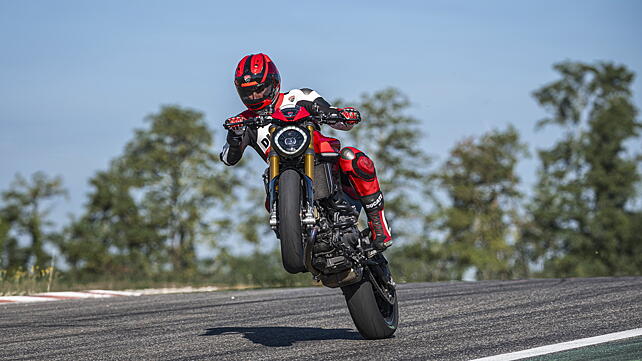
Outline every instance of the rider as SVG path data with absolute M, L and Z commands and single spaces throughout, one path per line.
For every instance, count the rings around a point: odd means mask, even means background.
M 349 130 L 362 120 L 360 114 L 354 107 L 334 108 L 315 91 L 307 88 L 293 89 L 286 93 L 280 93 L 280 76 L 275 64 L 267 55 L 260 53 L 245 56 L 239 63 L 236 69 L 234 82 L 240 98 L 248 109 L 226 120 L 226 125 L 230 126 L 227 136 L 227 141 L 220 155 L 221 160 L 228 166 L 235 165 L 241 158 L 245 148 L 249 145 L 254 148 L 263 159 L 267 160 L 267 150 L 270 144 L 269 125 L 256 129 L 233 125 L 252 117 L 271 114 L 277 109 L 295 105 L 303 107 L 312 115 L 333 115 L 343 120 L 330 126 L 340 130 Z M 391 234 L 385 218 L 383 197 L 372 160 L 367 155 L 355 147 L 345 147 L 340 151 L 339 167 L 343 177 L 347 178 L 352 187 L 343 188 L 351 198 L 359 200 L 367 215 L 373 247 L 383 251 L 392 244 Z

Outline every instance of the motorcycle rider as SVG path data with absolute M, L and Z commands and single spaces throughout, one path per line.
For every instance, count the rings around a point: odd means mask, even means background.
M 270 145 L 269 125 L 256 129 L 235 125 L 258 115 L 270 115 L 277 109 L 295 105 L 303 107 L 312 115 L 325 115 L 337 117 L 340 121 L 330 126 L 336 129 L 347 131 L 362 120 L 359 111 L 351 107 L 341 108 L 334 108 L 315 91 L 307 88 L 293 89 L 286 93 L 280 93 L 280 75 L 275 64 L 267 55 L 261 53 L 244 56 L 236 68 L 234 82 L 239 95 L 247 110 L 229 118 L 225 122 L 229 127 L 226 143 L 219 157 L 228 166 L 234 165 L 240 160 L 245 149 L 248 145 L 255 149 L 262 158 L 267 162 L 267 151 Z M 392 244 L 391 234 L 385 218 L 383 194 L 380 189 L 373 162 L 366 154 L 354 147 L 345 147 L 341 149 L 338 163 L 341 175 L 353 187 L 344 187 L 344 192 L 350 197 L 359 201 L 365 210 L 370 230 L 372 245 L 379 250 L 384 250 Z

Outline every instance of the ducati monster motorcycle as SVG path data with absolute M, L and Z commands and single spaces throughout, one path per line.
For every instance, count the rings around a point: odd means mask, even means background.
M 269 208 L 269 223 L 280 242 L 283 267 L 290 273 L 310 272 L 316 280 L 331 288 L 341 288 L 354 323 L 361 335 L 368 339 L 378 339 L 390 337 L 398 326 L 398 306 L 396 290 L 387 262 L 382 253 L 374 249 L 370 241 L 369 228 L 361 231 L 357 228 L 359 212 L 342 190 L 338 164 L 341 146 L 339 140 L 324 136 L 317 130 L 320 124 L 332 124 L 340 119 L 323 116 L 313 116 L 303 107 L 295 106 L 277 110 L 271 115 L 251 118 L 234 125 L 258 128 L 269 125 L 269 147 L 267 151 L 269 167 L 264 177 Z

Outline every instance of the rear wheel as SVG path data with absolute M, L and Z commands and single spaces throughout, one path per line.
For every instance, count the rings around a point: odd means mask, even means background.
M 287 169 L 279 176 L 278 209 L 279 224 L 278 226 L 280 238 L 282 260 L 284 268 L 290 273 L 296 273 L 305 272 L 304 258 L 302 237 L 301 214 L 301 176 L 295 170 Z
M 398 304 L 395 287 L 392 283 L 387 263 L 372 266 L 368 266 L 364 273 L 362 281 L 342 288 L 350 314 L 360 334 L 367 339 L 380 339 L 387 338 L 393 335 L 397 328 L 399 319 L 398 310 Z M 376 270 L 374 267 L 380 267 Z

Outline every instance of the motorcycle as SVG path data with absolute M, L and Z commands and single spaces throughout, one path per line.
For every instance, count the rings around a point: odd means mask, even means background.
M 343 193 L 338 165 L 341 146 L 338 139 L 323 136 L 318 130 L 320 124 L 332 124 L 340 120 L 336 117 L 311 115 L 304 107 L 295 106 L 276 110 L 273 114 L 250 118 L 234 125 L 259 128 L 269 125 L 269 133 L 261 142 L 270 144 L 267 150 L 269 168 L 264 176 L 269 210 L 269 223 L 280 242 L 283 267 L 290 273 L 310 272 L 314 279 L 331 288 L 341 288 L 354 324 L 365 339 L 378 339 L 390 337 L 397 329 L 399 316 L 396 290 L 386 258 L 371 245 L 368 228 L 360 232 L 357 227 L 360 205 L 351 203 L 350 198 Z

